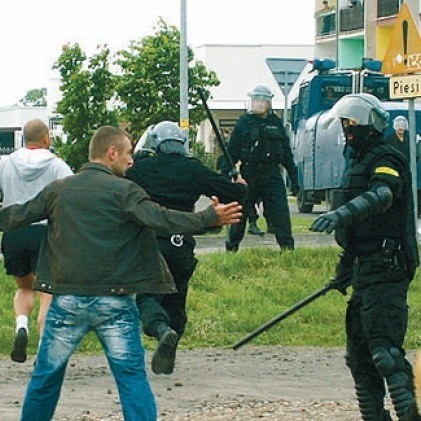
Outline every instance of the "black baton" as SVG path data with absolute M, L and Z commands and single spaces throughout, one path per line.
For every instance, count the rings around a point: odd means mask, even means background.
M 275 317 L 269 321 L 259 327 L 243 338 L 233 345 L 233 349 L 236 350 L 250 341 L 259 335 L 294 313 L 303 307 L 307 305 L 321 296 L 326 294 L 330 290 L 335 288 L 330 283 L 325 286 L 297 303 L 289 309 Z

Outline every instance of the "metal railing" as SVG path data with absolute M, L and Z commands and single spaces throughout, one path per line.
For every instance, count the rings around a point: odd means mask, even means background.
M 324 36 L 334 34 L 336 31 L 336 13 L 334 10 L 326 13 L 322 13 L 318 16 L 316 18 L 316 35 L 319 36 Z
M 340 10 L 340 26 L 339 24 L 340 31 L 349 31 L 363 29 L 364 27 L 364 6 L 356 6 L 349 8 L 344 8 Z
M 399 0 L 377 0 L 377 16 L 378 18 L 391 16 L 395 15 L 399 13 Z

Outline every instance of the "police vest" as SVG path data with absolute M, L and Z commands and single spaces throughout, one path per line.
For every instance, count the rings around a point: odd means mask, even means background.
M 405 253 L 408 267 L 417 267 L 419 263 L 415 232 L 411 176 L 405 155 L 396 150 L 391 150 L 387 144 L 379 144 L 374 147 L 358 162 L 354 161 L 345 175 L 343 183 L 344 202 L 347 202 L 367 191 L 370 178 L 375 164 L 388 156 L 398 160 L 400 176 L 403 180 L 403 188 L 401 197 L 393 202 L 391 206 L 385 213 L 379 214 L 358 222 L 345 230 L 346 239 L 352 244 L 348 244 L 356 254 L 362 254 L 379 251 L 385 238 L 398 239 Z
M 279 164 L 283 157 L 283 150 L 284 132 L 279 119 L 274 114 L 270 114 L 266 119 L 258 118 L 251 114 L 242 117 L 245 128 L 243 135 L 244 137 L 241 149 L 240 158 L 243 163 L 274 163 Z

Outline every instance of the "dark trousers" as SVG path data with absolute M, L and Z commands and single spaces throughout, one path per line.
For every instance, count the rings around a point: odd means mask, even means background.
M 165 259 L 173 277 L 177 288 L 177 293 L 171 294 L 138 294 L 136 298 L 137 307 L 138 307 L 144 331 L 148 336 L 158 337 L 158 326 L 161 324 L 166 324 L 176 331 L 180 338 L 183 335 L 187 321 L 186 306 L 186 302 L 188 291 L 189 281 L 194 272 L 197 262 L 194 256 L 194 249 L 195 243 L 192 236 L 182 236 L 183 240 L 181 246 L 179 240 L 173 241 L 169 238 L 164 238 L 158 237 L 158 243 L 160 251 Z
M 251 208 L 260 197 L 263 203 L 264 213 L 265 218 L 275 234 L 277 242 L 281 248 L 294 248 L 294 241 L 291 230 L 291 224 L 285 184 L 278 165 L 274 164 L 266 164 L 261 166 L 257 165 L 242 165 L 241 170 L 241 174 L 247 182 L 249 190 L 249 194 L 245 212 L 244 212 L 241 222 L 229 228 L 229 237 L 227 243 L 227 249 L 234 249 L 238 247 L 244 235 L 247 218 Z
M 405 357 L 403 346 L 408 320 L 407 292 L 409 283 L 404 274 L 402 280 L 382 282 L 382 278 L 389 275 L 380 273 L 378 282 L 373 281 L 367 286 L 362 286 L 361 277 L 356 281 L 360 283 L 353 293 L 347 307 L 346 318 L 347 348 L 347 363 L 355 382 L 355 386 L 363 419 L 387 419 L 382 417 L 384 410 L 384 399 L 387 387 L 392 382 L 394 388 L 400 387 L 396 402 L 393 398 L 393 389 L 389 389 L 395 407 L 401 407 L 404 412 L 410 408 L 403 408 L 410 403 L 410 399 L 406 398 L 400 402 L 399 393 L 410 398 L 413 394 L 412 377 L 412 367 Z M 386 354 L 389 360 L 394 362 L 382 373 L 376 363 L 376 350 L 386 350 Z M 398 383 L 395 379 L 401 379 Z
M 250 224 L 256 224 L 259 217 L 258 208 L 260 202 L 258 202 L 253 205 L 252 204 L 249 208 L 248 220 Z

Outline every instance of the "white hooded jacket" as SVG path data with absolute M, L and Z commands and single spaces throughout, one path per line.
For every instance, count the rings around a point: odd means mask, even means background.
M 2 196 L 3 207 L 24 203 L 32 199 L 50 183 L 55 180 L 63 178 L 73 174 L 69 166 L 61 159 L 56 156 L 49 150 L 41 148 L 37 149 L 21 148 L 0 161 L 0 188 Z

